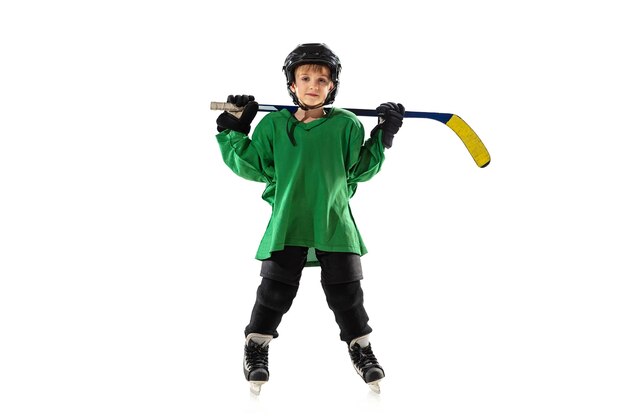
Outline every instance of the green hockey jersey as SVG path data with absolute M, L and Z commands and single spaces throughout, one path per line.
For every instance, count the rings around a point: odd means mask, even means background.
M 229 130 L 218 133 L 217 138 L 224 161 L 237 175 L 247 179 L 267 183 L 262 198 L 272 206 L 271 217 L 255 258 L 262 260 L 271 257 L 271 252 L 281 250 L 286 246 L 301 246 L 310 248 L 307 265 L 317 265 L 313 248 L 330 252 L 352 252 L 363 256 L 367 251 L 350 210 L 349 201 L 356 191 L 357 183 L 369 180 L 379 171 L 384 160 L 384 150 L 380 132 L 365 142 L 364 126 L 354 114 L 339 108 L 331 108 L 324 117 L 307 123 L 300 122 L 287 110 L 269 113 L 259 122 L 252 135 L 252 139 L 240 132 Z

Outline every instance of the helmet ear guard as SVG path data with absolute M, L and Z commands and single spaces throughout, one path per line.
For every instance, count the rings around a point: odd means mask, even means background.
M 324 43 L 309 43 L 298 45 L 287 57 L 283 66 L 283 71 L 286 77 L 288 91 L 293 101 L 298 106 L 302 106 L 295 93 L 290 89 L 295 80 L 295 69 L 302 64 L 320 64 L 329 67 L 333 88 L 329 93 L 323 105 L 332 104 L 335 99 L 339 84 L 339 77 L 341 70 L 341 64 L 339 58 Z

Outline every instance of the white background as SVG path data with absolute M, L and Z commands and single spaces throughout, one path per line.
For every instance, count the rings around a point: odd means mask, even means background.
M 69 2 L 6 1 L 0 8 L 0 414 L 4 416 L 77 416 L 338 415 L 623 416 L 626 412 L 624 217 L 624 77 L 623 42 L 626 32 L 616 1 L 432 2 L 368 1 L 302 2 L 240 0 L 235 2 L 147 1 Z M 383 101 L 400 101 L 410 110 L 460 114 L 477 132 L 492 153 L 492 165 L 479 170 L 453 132 L 435 121 L 407 119 L 378 177 L 360 186 L 351 206 L 370 253 L 363 258 L 364 287 L 374 349 L 387 373 L 380 397 L 372 394 L 353 371 L 321 289 L 317 269 L 306 269 L 299 294 L 270 349 L 271 380 L 258 399 L 251 398 L 241 370 L 243 333 L 254 299 L 260 264 L 253 258 L 271 209 L 260 197 L 264 185 L 239 179 L 223 164 L 214 138 L 216 113 L 208 109 L 209 102 L 237 93 L 254 94 L 261 103 L 290 104 L 281 70 L 284 58 L 298 43 L 325 42 L 340 56 L 344 68 L 336 106 L 373 108 Z M 375 120 L 362 119 L 369 132 Z

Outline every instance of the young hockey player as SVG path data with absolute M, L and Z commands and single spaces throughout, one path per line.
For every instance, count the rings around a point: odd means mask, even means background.
M 364 127 L 354 114 L 336 107 L 323 107 L 333 103 L 337 93 L 341 68 L 340 60 L 325 44 L 299 44 L 286 58 L 283 68 L 289 93 L 298 108 L 293 114 L 286 110 L 269 113 L 259 122 L 250 139 L 251 124 L 258 110 L 258 105 L 253 96 L 244 95 L 228 96 L 228 102 L 243 108 L 239 118 L 225 111 L 217 119 L 217 138 L 225 163 L 238 175 L 247 179 L 267 183 L 262 198 L 272 206 L 271 218 L 255 257 L 261 261 L 261 280 L 249 323 L 245 329 L 244 374 L 254 393 L 259 393 L 261 385 L 269 380 L 268 357 L 268 343 L 278 336 L 277 328 L 297 293 L 302 271 L 305 266 L 317 265 L 321 266 L 321 282 L 330 308 L 340 329 L 340 338 L 347 343 L 353 365 L 359 375 L 375 391 L 379 391 L 378 383 L 385 375 L 372 350 L 368 337 L 372 330 L 363 303 L 361 258 L 367 251 L 350 210 L 349 201 L 357 189 L 357 183 L 369 180 L 380 170 L 384 159 L 384 149 L 391 147 L 394 136 L 402 125 L 404 106 L 390 102 L 381 104 L 377 109 L 379 121 L 366 142 Z

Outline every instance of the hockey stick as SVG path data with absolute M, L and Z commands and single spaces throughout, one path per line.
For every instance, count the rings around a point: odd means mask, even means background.
M 465 121 L 455 114 L 444 113 L 405 111 L 405 118 L 424 118 L 436 120 L 444 124 L 454 131 L 464 144 L 477 165 L 481 168 L 486 167 L 490 162 L 490 155 L 482 141 L 469 125 Z M 222 110 L 232 112 L 239 112 L 243 109 L 230 103 L 218 102 L 211 102 L 210 107 L 211 110 Z M 266 112 L 278 111 L 286 109 L 292 113 L 298 108 L 292 105 L 273 105 L 259 104 L 259 110 Z M 344 108 L 358 116 L 367 116 L 378 117 L 376 110 L 364 109 Z

